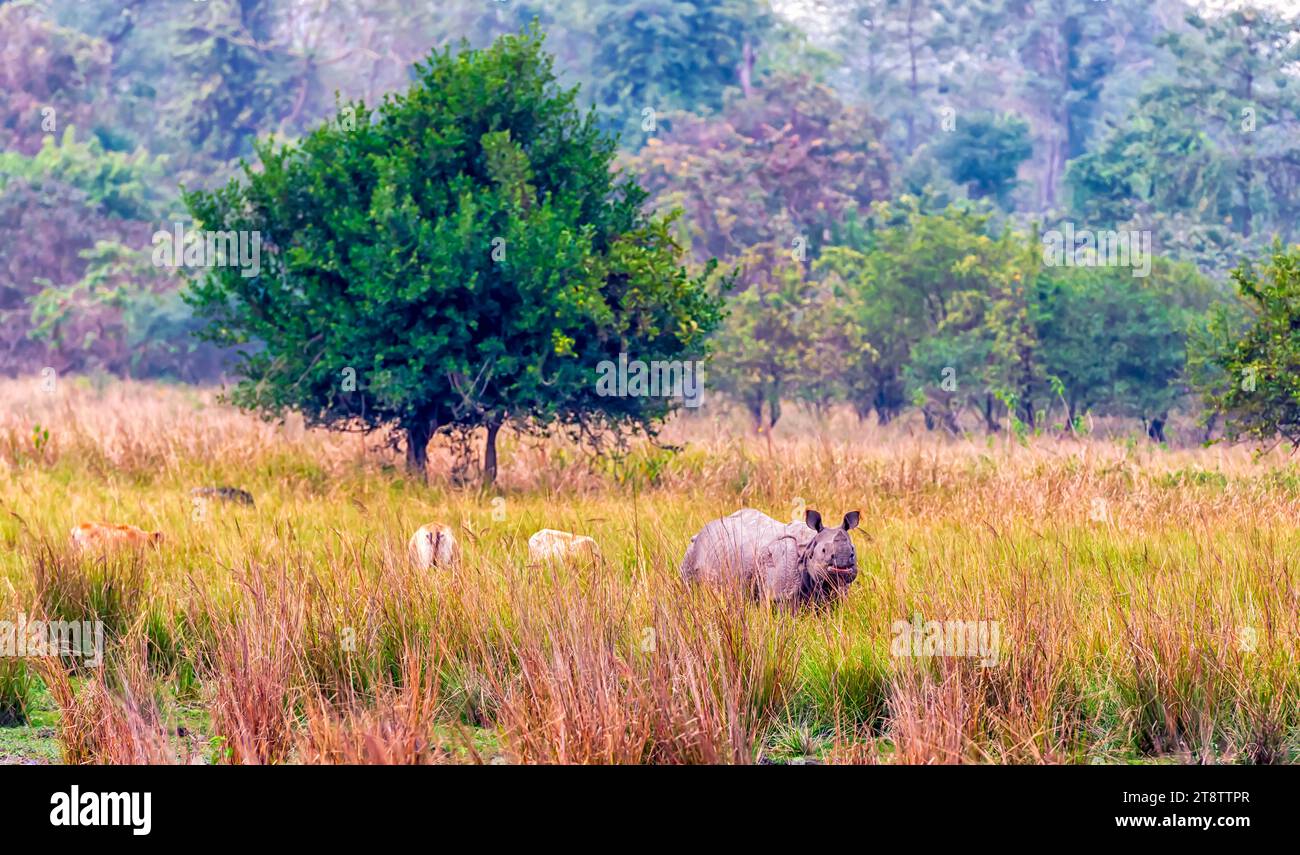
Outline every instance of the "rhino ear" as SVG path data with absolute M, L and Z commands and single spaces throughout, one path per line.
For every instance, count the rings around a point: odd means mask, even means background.
M 815 531 L 819 532 L 823 530 L 823 525 L 820 513 L 814 510 L 808 509 L 805 515 L 805 522 L 807 526 Z
M 843 529 L 847 531 L 858 527 L 860 520 L 860 512 L 855 510 L 847 513 L 844 517 L 842 525 Z

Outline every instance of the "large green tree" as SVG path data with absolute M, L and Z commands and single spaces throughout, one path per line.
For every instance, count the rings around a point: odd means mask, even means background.
M 1033 372 L 1033 334 L 1027 322 L 1024 283 L 1034 268 L 1023 241 L 1009 232 L 994 233 L 987 216 L 956 205 L 934 213 L 923 212 L 917 200 L 906 196 L 897 203 L 876 206 L 864 247 L 829 247 L 816 264 L 816 272 L 835 296 L 833 334 L 843 341 L 845 394 L 861 416 L 873 409 L 882 423 L 894 417 L 908 401 L 922 397 L 956 405 L 1004 390 L 1026 399 Z M 962 402 L 940 392 L 962 390 Z M 971 347 L 974 336 L 982 341 Z
M 1061 381 L 1058 390 L 1068 422 L 1090 410 L 1102 414 L 1143 418 L 1155 439 L 1163 439 L 1162 427 L 1170 411 L 1187 393 L 1185 370 L 1188 331 L 1214 298 L 1212 285 L 1189 264 L 1154 258 L 1149 277 L 1135 278 L 1129 268 L 1045 267 L 1034 286 L 1033 317 L 1043 349 L 1043 367 L 1046 375 Z
M 648 426 L 669 409 L 669 398 L 602 396 L 596 384 L 600 363 L 625 353 L 645 361 L 703 355 L 703 339 L 718 322 L 720 307 L 706 292 L 707 266 L 696 279 L 685 272 L 666 220 L 643 212 L 644 191 L 610 171 L 616 146 L 576 104 L 576 91 L 558 86 L 539 34 L 502 37 L 489 48 L 436 51 L 416 67 L 416 82 L 375 109 L 355 103 L 297 144 L 258 144 L 259 165 L 220 190 L 188 194 L 191 213 L 207 229 L 259 230 L 267 247 L 256 277 L 231 268 L 215 268 L 189 291 L 192 303 L 211 320 L 210 335 L 223 344 L 243 346 L 242 380 L 231 395 L 235 403 L 274 414 L 297 409 L 313 424 L 368 430 L 395 425 L 405 438 L 408 467 L 423 477 L 428 441 L 437 430 L 486 426 L 485 481 L 495 477 L 495 434 L 504 422 L 540 430 L 559 422 L 591 429 L 614 423 Z
M 833 307 L 826 292 L 806 276 L 805 268 L 788 248 L 763 243 L 750 249 L 738 259 L 742 286 L 728 301 L 728 315 L 715 340 L 711 385 L 740 402 L 749 414 L 756 431 L 769 434 L 781 417 L 783 401 L 793 400 L 819 407 L 833 400 L 838 374 L 836 339 L 830 334 L 834 322 Z
M 1233 279 L 1246 310 L 1244 318 L 1229 305 L 1218 306 L 1200 342 L 1205 349 L 1198 357 L 1199 379 L 1208 404 L 1226 414 L 1225 432 L 1230 439 L 1248 437 L 1269 441 L 1279 436 L 1300 446 L 1300 248 L 1284 248 L 1279 242 L 1263 265 L 1244 264 L 1233 272 Z

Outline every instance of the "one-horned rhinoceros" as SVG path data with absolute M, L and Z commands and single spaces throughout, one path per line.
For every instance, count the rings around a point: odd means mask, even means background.
M 824 601 L 842 593 L 857 576 L 856 554 L 849 532 L 859 524 L 859 512 L 853 511 L 845 515 L 841 527 L 824 528 L 818 511 L 807 510 L 804 522 L 782 523 L 755 509 L 743 509 L 724 518 L 711 521 L 693 538 L 685 553 L 680 573 L 686 582 L 699 581 L 717 585 L 738 585 L 760 598 L 787 605 Z

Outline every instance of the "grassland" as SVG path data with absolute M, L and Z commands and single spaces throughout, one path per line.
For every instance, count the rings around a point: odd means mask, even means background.
M 435 453 L 429 486 L 405 478 L 384 440 L 265 423 L 216 404 L 211 392 L 123 383 L 62 382 L 54 395 L 27 381 L 0 383 L 0 614 L 103 621 L 111 638 L 104 667 L 0 658 L 0 705 L 27 723 L 0 729 L 0 760 L 12 762 L 462 762 L 647 763 L 735 762 L 950 763 L 1294 762 L 1300 755 L 1300 572 L 1296 568 L 1300 472 L 1286 455 L 1223 447 L 1168 450 L 1144 442 L 1043 437 L 955 440 L 844 421 L 791 423 L 767 444 L 720 416 L 675 422 L 666 437 L 687 447 L 675 456 L 643 445 L 618 460 L 592 459 L 566 443 L 506 437 L 497 491 L 453 486 L 451 451 Z M 852 507 L 864 512 L 856 538 L 861 572 L 848 597 L 828 610 L 789 614 L 721 592 L 684 588 L 675 571 L 688 538 L 707 520 L 747 505 L 786 519 L 801 502 L 836 520 Z M 995 667 L 962 657 L 893 656 L 891 625 L 919 614 L 926 620 L 997 620 L 1003 648 Z M 80 520 L 120 521 L 166 532 L 161 549 L 107 560 L 81 559 L 68 548 L 67 531 Z M 526 563 L 527 535 L 544 526 L 593 535 L 606 556 L 598 566 L 538 567 Z M 415 571 L 405 559 L 408 534 L 432 519 L 457 526 L 466 558 L 457 570 Z M 257 507 L 192 504 L 191 487 L 227 483 L 253 492 Z

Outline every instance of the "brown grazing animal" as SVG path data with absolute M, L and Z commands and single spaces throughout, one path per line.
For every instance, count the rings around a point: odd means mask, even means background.
M 449 567 L 459 563 L 461 558 L 461 550 L 452 530 L 449 526 L 436 523 L 429 523 L 419 528 L 410 539 L 408 549 L 413 563 L 422 569 L 428 569 L 434 567 Z
M 81 523 L 72 529 L 71 538 L 74 548 L 84 553 L 101 553 L 121 548 L 143 548 L 147 546 L 158 546 L 164 537 L 161 531 L 148 532 L 134 526 L 96 523 Z

